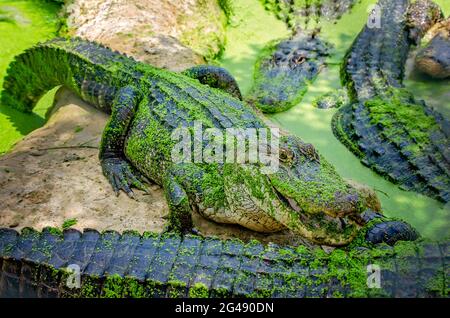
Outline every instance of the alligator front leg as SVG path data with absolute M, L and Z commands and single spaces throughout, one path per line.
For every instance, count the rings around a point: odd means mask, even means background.
M 168 172 L 163 180 L 163 185 L 166 198 L 169 208 L 169 224 L 166 230 L 181 233 L 187 233 L 193 231 L 193 226 L 191 213 L 192 211 L 189 203 L 189 199 L 185 190 L 172 172 Z
M 130 86 L 128 86 L 121 89 L 113 102 L 111 118 L 105 128 L 103 133 L 99 156 L 101 163 L 103 173 L 113 188 L 117 196 L 122 189 L 129 197 L 135 197 L 131 187 L 137 188 L 147 192 L 148 191 L 143 182 L 145 179 L 125 158 L 123 151 L 125 138 L 128 128 L 137 108 L 138 98 L 134 88 Z
M 207 85 L 211 87 L 220 89 L 241 100 L 242 100 L 242 95 L 240 91 L 239 87 L 236 81 L 232 75 L 225 69 L 220 67 L 207 65 L 199 65 L 201 66 L 196 66 L 183 71 L 183 74 L 195 79 L 199 80 L 200 83 Z
M 374 244 L 385 243 L 392 246 L 398 241 L 413 241 L 419 238 L 419 234 L 412 226 L 407 223 L 402 221 L 389 219 L 378 213 L 367 209 L 362 215 L 363 222 L 366 223 L 365 239 L 369 243 Z

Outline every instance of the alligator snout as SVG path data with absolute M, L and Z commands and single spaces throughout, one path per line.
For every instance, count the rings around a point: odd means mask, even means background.
M 356 193 L 345 193 L 337 192 L 335 195 L 334 203 L 330 210 L 328 214 L 338 217 L 342 217 L 354 214 L 358 214 L 361 212 L 362 202 L 361 197 Z

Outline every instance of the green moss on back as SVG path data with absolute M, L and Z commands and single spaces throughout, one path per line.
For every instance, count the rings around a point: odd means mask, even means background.
M 365 102 L 365 105 L 368 109 L 370 114 L 371 122 L 383 129 L 383 134 L 386 138 L 399 144 L 403 141 L 405 135 L 410 138 L 411 144 L 405 148 L 413 153 L 421 152 L 424 148 L 430 144 L 430 135 L 434 132 L 439 130 L 439 127 L 435 120 L 432 116 L 426 114 L 424 106 L 408 101 L 406 92 L 401 90 L 391 90 L 392 94 L 391 98 L 376 98 Z
M 189 297 L 192 298 L 208 298 L 209 294 L 209 292 L 208 287 L 204 284 L 199 282 L 197 283 L 196 283 L 192 286 L 191 287 L 189 291 Z

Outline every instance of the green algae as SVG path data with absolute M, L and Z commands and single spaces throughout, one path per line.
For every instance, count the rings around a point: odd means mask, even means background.
M 406 147 L 406 150 L 420 154 L 431 143 L 430 136 L 433 132 L 438 131 L 439 127 L 433 117 L 426 114 L 424 108 L 420 105 L 404 102 L 405 98 L 410 94 L 405 91 L 393 89 L 389 91 L 393 94 L 388 99 L 378 98 L 372 99 L 365 102 L 365 106 L 370 110 L 371 124 L 379 125 L 384 128 L 383 134 L 390 140 L 400 145 L 402 141 L 401 135 L 406 133 L 410 138 L 416 142 L 414 145 Z
M 191 287 L 189 291 L 189 297 L 192 298 L 208 298 L 209 294 L 209 290 L 207 286 L 204 284 L 199 282 L 197 283 L 196 283 L 192 286 Z
M 67 229 L 77 224 L 77 219 L 73 219 L 75 218 L 71 219 L 68 219 L 63 222 L 62 227 L 63 229 Z
M 310 86 L 301 103 L 285 112 L 273 115 L 268 118 L 285 129 L 301 137 L 304 141 L 312 143 L 326 160 L 334 166 L 339 174 L 346 178 L 368 185 L 376 190 L 382 204 L 384 214 L 390 217 L 395 217 L 408 221 L 425 237 L 438 239 L 448 236 L 449 221 L 448 217 L 449 209 L 442 203 L 417 193 L 404 191 L 366 167 L 342 144 L 334 136 L 331 129 L 331 118 L 337 109 L 316 109 L 313 105 L 314 100 L 324 94 L 332 91 L 341 88 L 339 72 L 342 59 L 367 20 L 369 5 L 377 2 L 374 0 L 363 0 L 352 8 L 351 12 L 344 15 L 336 24 L 332 22 L 321 22 L 321 38 L 333 44 L 335 49 L 328 61 L 328 67 L 321 72 L 315 82 Z M 234 0 L 234 4 L 237 8 L 234 19 L 239 22 L 228 27 L 227 36 L 229 40 L 221 64 L 235 76 L 242 89 L 243 93 L 247 93 L 252 84 L 252 77 L 253 67 L 257 59 L 258 51 L 265 45 L 261 44 L 279 38 L 287 37 L 289 33 L 283 22 L 278 20 L 259 3 L 248 4 L 245 0 Z M 450 14 L 450 5 L 443 0 L 436 2 L 442 6 L 446 15 Z M 413 83 L 407 83 L 408 90 L 415 92 Z M 448 97 L 444 104 L 448 104 Z

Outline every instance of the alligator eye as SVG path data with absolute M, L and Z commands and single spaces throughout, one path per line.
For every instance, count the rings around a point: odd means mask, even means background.
M 294 157 L 294 153 L 289 149 L 287 149 L 281 148 L 279 152 L 279 157 L 280 161 L 285 162 L 292 161 L 292 160 Z

